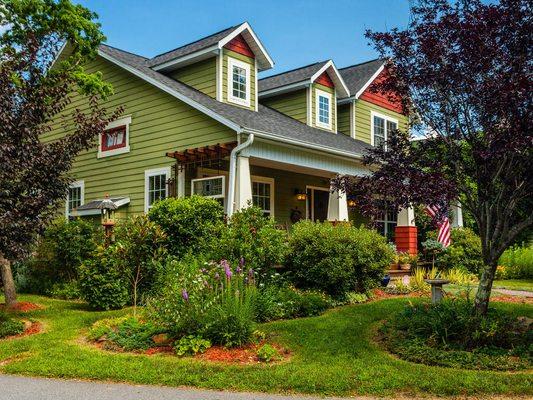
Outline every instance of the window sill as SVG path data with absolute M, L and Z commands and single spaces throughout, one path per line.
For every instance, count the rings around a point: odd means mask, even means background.
M 127 146 L 115 149 L 106 151 L 103 151 L 99 150 L 97 156 L 98 159 L 116 155 L 128 153 L 130 152 L 130 147 L 128 146 Z

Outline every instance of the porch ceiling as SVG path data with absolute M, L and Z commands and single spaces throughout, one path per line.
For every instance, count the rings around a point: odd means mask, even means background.
M 264 159 L 255 157 L 250 157 L 250 164 L 256 166 L 275 169 L 291 172 L 310 175 L 317 176 L 330 179 L 336 175 L 331 172 L 323 170 L 308 167 L 285 163 L 277 161 Z

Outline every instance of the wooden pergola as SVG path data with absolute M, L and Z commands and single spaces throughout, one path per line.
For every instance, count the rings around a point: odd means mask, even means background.
M 181 167 L 200 166 L 214 162 L 217 162 L 229 156 L 232 150 L 237 146 L 237 141 L 227 143 L 211 145 L 188 149 L 181 151 L 167 152 L 166 156 L 176 159 L 176 164 Z

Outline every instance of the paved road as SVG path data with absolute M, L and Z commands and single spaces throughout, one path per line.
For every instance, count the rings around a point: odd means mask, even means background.
M 317 400 L 317 397 L 288 396 L 281 396 L 264 394 L 238 393 L 162 387 L 156 386 L 142 386 L 112 383 L 105 383 L 81 381 L 23 377 L 4 375 L 0 375 L 0 400 L 7 400 L 170 400 L 234 400 Z M 327 398 L 332 400 L 335 398 Z M 334 399 L 343 400 L 338 398 Z

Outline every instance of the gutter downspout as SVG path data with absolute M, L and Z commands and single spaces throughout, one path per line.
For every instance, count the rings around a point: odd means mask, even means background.
M 250 133 L 246 141 L 240 144 L 232 150 L 230 155 L 229 176 L 228 199 L 227 214 L 227 218 L 231 217 L 234 211 L 234 204 L 236 185 L 236 167 L 237 155 L 243 150 L 253 144 L 254 138 L 254 134 Z

